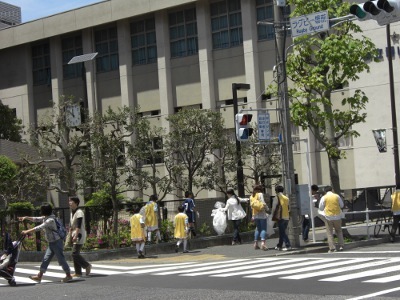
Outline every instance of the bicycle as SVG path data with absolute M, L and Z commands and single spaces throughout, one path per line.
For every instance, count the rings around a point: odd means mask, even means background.
M 389 233 L 390 235 L 391 231 L 393 220 L 392 216 L 385 216 L 383 212 L 380 217 L 376 220 L 376 223 L 374 229 L 374 237 L 378 237 L 381 231 L 384 232 L 385 232 L 387 228 L 388 231 L 388 235 Z

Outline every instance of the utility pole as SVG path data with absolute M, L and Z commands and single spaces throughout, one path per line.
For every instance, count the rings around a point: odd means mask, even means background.
M 283 159 L 284 161 L 283 172 L 285 180 L 285 189 L 289 199 L 290 213 L 289 228 L 289 232 L 288 236 L 292 246 L 295 247 L 300 247 L 300 241 L 299 237 L 300 231 L 299 212 L 296 195 L 293 154 L 292 141 L 292 134 L 290 117 L 289 102 L 286 67 L 285 47 L 288 27 L 284 19 L 284 10 L 286 6 L 286 1 L 280 1 L 276 0 L 274 3 L 274 19 L 275 35 L 277 48 L 276 55 L 278 87 L 278 96 L 280 100 L 281 112 L 281 118 L 283 129 Z

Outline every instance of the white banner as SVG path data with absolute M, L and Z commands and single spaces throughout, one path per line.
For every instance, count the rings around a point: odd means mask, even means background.
M 377 130 L 372 130 L 377 146 L 380 153 L 382 153 L 387 152 L 386 133 L 386 129 L 375 129 Z

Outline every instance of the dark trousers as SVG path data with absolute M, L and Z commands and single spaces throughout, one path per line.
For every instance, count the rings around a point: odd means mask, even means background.
M 86 260 L 80 253 L 81 250 L 83 246 L 82 244 L 74 244 L 72 250 L 72 256 L 75 272 L 75 274 L 80 275 L 82 275 L 82 268 L 86 269 L 90 265 Z
M 393 222 L 391 232 L 391 236 L 394 238 L 396 234 L 396 230 L 397 231 L 400 219 L 400 215 L 393 215 Z
M 241 243 L 241 240 L 239 228 L 241 221 L 242 220 L 231 220 L 233 224 L 233 241 Z
M 302 225 L 302 237 L 304 241 L 308 240 L 308 238 L 310 227 L 310 219 L 308 219 L 304 217 Z
M 287 247 L 291 247 L 290 242 L 286 233 L 286 231 L 288 224 L 288 220 L 287 220 L 282 219 L 278 221 L 279 236 L 279 240 L 277 246 L 277 247 L 281 248 L 283 244 L 284 242 L 286 246 Z

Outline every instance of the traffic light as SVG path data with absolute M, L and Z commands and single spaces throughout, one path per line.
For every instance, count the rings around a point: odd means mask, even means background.
M 400 0 L 378 0 L 376 1 L 367 1 L 363 3 L 359 4 L 353 4 L 350 8 L 350 13 L 357 17 L 358 21 L 363 21 L 372 19 L 377 21 L 379 25 L 385 25 L 393 22 L 400 21 Z
M 252 114 L 236 114 L 235 116 L 236 136 L 237 140 L 240 141 L 248 141 L 250 137 L 253 133 L 253 127 L 252 129 L 249 125 L 252 119 Z

